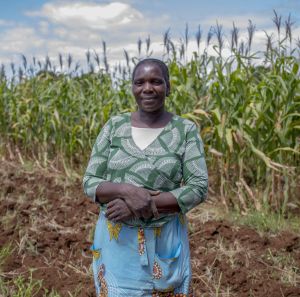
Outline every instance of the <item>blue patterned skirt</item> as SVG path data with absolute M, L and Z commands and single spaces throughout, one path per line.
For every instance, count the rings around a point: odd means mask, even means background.
M 94 240 L 93 244 L 91 248 L 93 253 L 93 271 L 97 296 L 106 297 L 136 297 L 146 296 L 149 297 L 182 297 L 193 296 L 191 286 L 191 276 L 190 255 L 186 221 L 184 216 L 180 215 L 174 216 L 174 219 L 166 223 L 161 227 L 148 228 L 132 227 L 119 223 L 113 223 L 105 218 L 104 212 L 100 212 L 95 231 Z

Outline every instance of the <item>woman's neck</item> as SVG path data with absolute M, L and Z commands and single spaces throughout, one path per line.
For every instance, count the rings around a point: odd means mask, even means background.
M 169 122 L 172 117 L 172 114 L 168 112 L 163 109 L 153 112 L 146 112 L 142 110 L 138 110 L 138 111 L 132 114 L 132 125 L 134 126 L 144 128 L 142 127 L 158 128 L 163 127 Z

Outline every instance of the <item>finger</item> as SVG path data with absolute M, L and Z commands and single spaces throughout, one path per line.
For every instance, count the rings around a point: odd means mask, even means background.
M 114 220 L 112 221 L 117 222 L 124 221 L 132 217 L 132 213 L 127 209 L 128 210 L 123 210 L 117 211 L 111 214 L 110 216 L 111 220 Z
M 159 216 L 159 215 L 156 205 L 155 201 L 152 199 L 151 204 L 151 209 L 152 215 L 155 217 L 153 218 L 158 218 Z
M 118 215 L 120 214 L 116 211 L 115 211 L 111 213 L 110 212 L 107 216 L 106 215 L 107 219 L 114 221 L 115 221 L 116 217 L 120 216 Z
M 148 192 L 149 192 L 151 196 L 156 196 L 160 194 L 160 191 L 158 190 L 154 191 L 152 190 L 148 190 Z
M 113 222 L 118 223 L 122 221 L 122 219 L 118 216 L 119 217 L 115 217 L 113 220 Z
M 126 216 L 123 214 L 119 214 L 114 217 L 114 222 L 120 222 L 126 219 Z
M 106 214 L 106 218 L 107 217 L 113 213 L 117 211 L 117 210 L 116 206 L 112 206 L 109 208 L 107 208 L 106 212 L 105 216 Z
M 120 209 L 121 206 L 122 208 L 122 201 L 118 200 L 120 199 L 116 199 L 112 201 L 110 201 L 107 205 L 107 209 L 113 209 L 117 210 L 115 209 Z
M 128 217 L 118 216 L 118 217 L 114 219 L 114 222 L 118 223 L 127 221 L 130 217 Z
M 113 200 L 107 203 L 107 208 L 109 208 L 115 205 L 116 205 L 117 201 L 117 199 L 116 199 L 114 200 Z
M 140 211 L 136 210 L 134 206 L 135 205 L 130 204 L 132 203 L 127 203 L 126 201 L 126 204 L 131 211 L 132 211 L 133 215 L 137 218 L 141 216 Z
M 127 205 L 122 201 L 118 201 L 117 203 L 107 210 L 107 217 L 116 219 L 115 218 L 116 215 L 123 216 L 130 214 L 130 211 Z
M 117 217 L 116 219 L 121 222 L 123 222 L 130 219 L 134 218 L 133 214 L 131 212 L 127 212 L 127 213 L 122 214 Z

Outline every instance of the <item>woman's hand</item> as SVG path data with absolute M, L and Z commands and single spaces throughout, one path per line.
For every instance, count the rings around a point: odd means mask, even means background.
M 107 210 L 105 215 L 107 219 L 112 221 L 114 222 L 118 222 L 125 221 L 132 218 L 133 216 L 133 214 L 127 205 L 125 201 L 119 198 L 116 199 L 112 201 L 107 204 Z
M 146 189 L 138 187 L 128 184 L 124 184 L 122 192 L 122 197 L 125 201 L 129 208 L 134 214 L 137 218 L 141 217 L 147 219 L 151 218 L 153 215 L 152 206 L 151 208 L 152 203 L 152 199 L 151 196 L 156 195 L 160 192 L 154 191 L 150 191 Z
M 130 184 L 122 183 L 105 182 L 100 184 L 97 188 L 96 193 L 96 201 L 103 203 L 108 204 L 113 201 L 120 198 L 124 200 L 131 211 L 136 218 L 143 218 L 147 219 L 157 215 L 155 204 L 153 207 L 153 201 L 151 197 L 159 194 L 159 191 L 153 191 L 138 187 Z

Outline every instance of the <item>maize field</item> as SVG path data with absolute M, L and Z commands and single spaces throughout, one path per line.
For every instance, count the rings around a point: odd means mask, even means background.
M 259 210 L 264 207 L 283 213 L 300 206 L 299 170 L 300 126 L 300 91 L 299 64 L 300 42 L 294 42 L 291 30 L 291 20 L 286 22 L 285 35 L 280 32 L 280 24 L 274 17 L 274 22 L 278 31 L 277 39 L 267 34 L 265 50 L 253 53 L 251 47 L 256 26 L 249 22 L 247 42 L 239 42 L 238 29 L 234 26 L 231 34 L 230 55 L 224 56 L 224 40 L 222 28 L 219 24 L 207 34 L 206 48 L 200 49 L 202 34 L 200 27 L 196 35 L 198 50 L 193 53 L 192 59 L 187 59 L 186 53 L 190 39 L 187 26 L 185 38 L 179 47 L 175 46 L 168 31 L 163 36 L 164 50 L 163 59 L 169 65 L 172 92 L 167 101 L 168 110 L 191 120 L 199 126 L 206 150 L 206 156 L 210 174 L 214 178 L 209 191 L 218 193 L 225 208 L 233 208 L 246 212 L 252 208 Z M 129 57 L 128 52 L 124 51 L 126 63 L 112 67 L 108 62 L 105 42 L 103 42 L 103 57 L 95 51 L 86 51 L 86 65 L 81 66 L 73 61 L 72 55 L 64 56 L 59 53 L 57 66 L 47 55 L 44 62 L 34 58 L 30 62 L 24 55 L 22 65 L 18 68 L 12 62 L 9 76 L 7 67 L 2 65 L 0 72 L 0 130 L 1 148 L 6 154 L 17 155 L 22 159 L 31 158 L 47 166 L 50 162 L 77 169 L 81 174 L 94 141 L 101 128 L 111 115 L 135 110 L 136 106 L 132 95 L 130 78 L 133 65 L 143 56 L 141 52 L 141 40 L 138 41 L 138 57 Z M 146 52 L 144 56 L 150 55 L 150 36 L 146 41 Z M 207 48 L 214 41 L 215 55 L 209 54 Z

